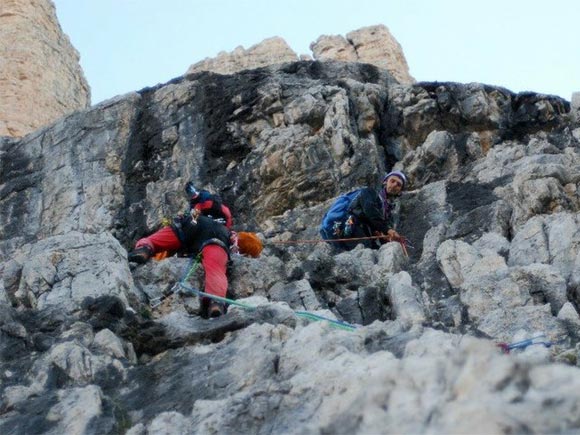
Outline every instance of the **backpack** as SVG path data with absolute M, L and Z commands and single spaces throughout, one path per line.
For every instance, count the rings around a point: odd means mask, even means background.
M 258 258 L 263 249 L 263 244 L 259 237 L 258 237 L 256 233 L 248 232 L 239 232 L 234 235 L 237 243 L 238 253 L 242 255 L 249 256 L 254 258 Z
M 359 194 L 362 189 L 358 189 L 342 195 L 338 197 L 328 210 L 324 216 L 320 228 L 320 232 L 324 239 L 338 238 L 349 235 L 350 226 L 352 222 L 347 223 L 348 219 L 350 222 L 349 213 L 349 209 L 352 202 Z

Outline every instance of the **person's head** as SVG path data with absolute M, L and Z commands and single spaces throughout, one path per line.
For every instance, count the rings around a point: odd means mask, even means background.
M 407 183 L 407 179 L 403 172 L 399 171 L 394 171 L 387 174 L 383 179 L 383 185 L 385 192 L 389 195 L 400 195 L 404 189 Z

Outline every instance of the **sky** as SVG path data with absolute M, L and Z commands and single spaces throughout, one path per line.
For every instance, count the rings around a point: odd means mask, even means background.
M 248 48 L 272 36 L 281 36 L 297 54 L 312 54 L 309 45 L 322 35 L 343 35 L 362 27 L 384 23 L 402 46 L 411 74 L 417 81 L 453 81 L 463 83 L 476 82 L 505 87 L 514 92 L 530 91 L 558 95 L 570 101 L 572 93 L 580 90 L 580 0 L 570 0 L 288 0 L 284 1 L 262 0 L 53 0 L 61 27 L 80 54 L 80 62 L 91 89 L 93 105 L 106 99 L 168 81 L 185 73 L 190 65 L 223 51 L 230 52 L 239 46 Z

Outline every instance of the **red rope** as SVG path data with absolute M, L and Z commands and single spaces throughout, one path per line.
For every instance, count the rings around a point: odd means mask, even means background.
M 305 243 L 303 244 L 311 243 L 332 242 L 353 241 L 368 240 L 384 238 L 388 236 L 370 236 L 368 237 L 351 238 L 335 239 L 330 239 L 326 240 L 322 239 L 304 239 L 284 241 L 270 241 L 267 243 L 276 244 L 298 244 Z
M 287 245 L 310 244 L 314 244 L 324 242 L 330 242 L 328 243 L 337 242 L 344 242 L 367 240 L 380 239 L 384 239 L 389 237 L 385 235 L 379 236 L 373 236 L 354 238 L 330 239 L 326 240 L 322 239 L 304 239 L 284 241 L 269 241 L 269 243 L 274 244 Z M 405 257 L 409 257 L 406 244 L 404 241 L 399 241 L 403 251 Z

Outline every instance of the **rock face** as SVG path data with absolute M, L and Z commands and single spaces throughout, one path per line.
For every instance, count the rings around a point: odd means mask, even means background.
M 59 26 L 52 0 L 3 0 L 0 6 L 0 91 L 0 136 L 20 137 L 61 117 L 76 110 L 90 106 L 90 90 L 79 63 L 79 55 Z
M 345 38 L 341 36 L 333 36 L 323 35 L 310 45 L 314 58 L 321 61 L 332 60 L 369 63 L 389 71 L 399 83 L 410 84 L 416 82 L 410 74 L 408 65 L 401 46 L 384 25 L 377 25 L 359 29 L 348 33 Z
M 224 75 L 202 72 L 111 100 L 61 120 L 22 139 L 0 138 L 0 433 L 360 433 L 572 433 L 578 431 L 580 264 L 580 127 L 568 102 L 560 98 L 478 84 L 439 83 L 399 84 L 385 69 L 355 62 L 303 61 Z M 183 187 L 187 180 L 220 193 L 233 210 L 236 230 L 260 231 L 266 247 L 260 259 L 232 256 L 229 291 L 253 310 L 231 305 L 226 316 L 207 321 L 198 317 L 199 301 L 187 287 L 171 293 L 188 268 L 189 259 L 174 257 L 131 269 L 124 257 L 136 239 L 156 229 L 162 217 L 184 210 Z M 325 209 L 338 194 L 379 181 L 383 173 L 394 168 L 407 172 L 411 184 L 402 197 L 400 230 L 414 246 L 407 258 L 398 243 L 338 253 L 325 243 L 312 243 Z M 308 312 L 356 325 L 355 330 L 327 322 L 310 323 Z M 503 354 L 497 344 L 527 341 L 528 346 Z M 200 288 L 201 271 L 192 275 L 191 288 Z M 171 295 L 153 310 L 149 303 L 165 295 Z
M 242 70 L 258 68 L 269 65 L 296 61 L 298 58 L 296 54 L 288 45 L 285 40 L 279 37 L 273 37 L 264 40 L 246 50 L 240 46 L 230 53 L 225 52 L 221 52 L 214 58 L 207 58 L 190 66 L 186 73 L 187 74 L 203 71 L 210 71 L 222 74 L 231 74 Z
M 377 25 L 359 29 L 347 34 L 345 38 L 337 35 L 333 36 L 323 35 L 310 45 L 315 60 L 326 61 L 336 61 L 368 63 L 387 70 L 399 83 L 410 84 L 416 82 L 411 75 L 401 46 L 391 34 L 385 25 Z M 281 37 L 273 37 L 253 46 L 246 50 L 240 46 L 230 53 L 223 52 L 214 58 L 208 58 L 193 65 L 188 69 L 187 74 L 203 71 L 209 71 L 222 74 L 231 74 L 239 71 L 299 60 L 298 56 Z M 308 60 L 304 54 L 300 60 Z
M 575 118 L 575 120 L 580 122 L 580 92 L 574 92 L 572 95 L 571 102 L 573 115 Z

